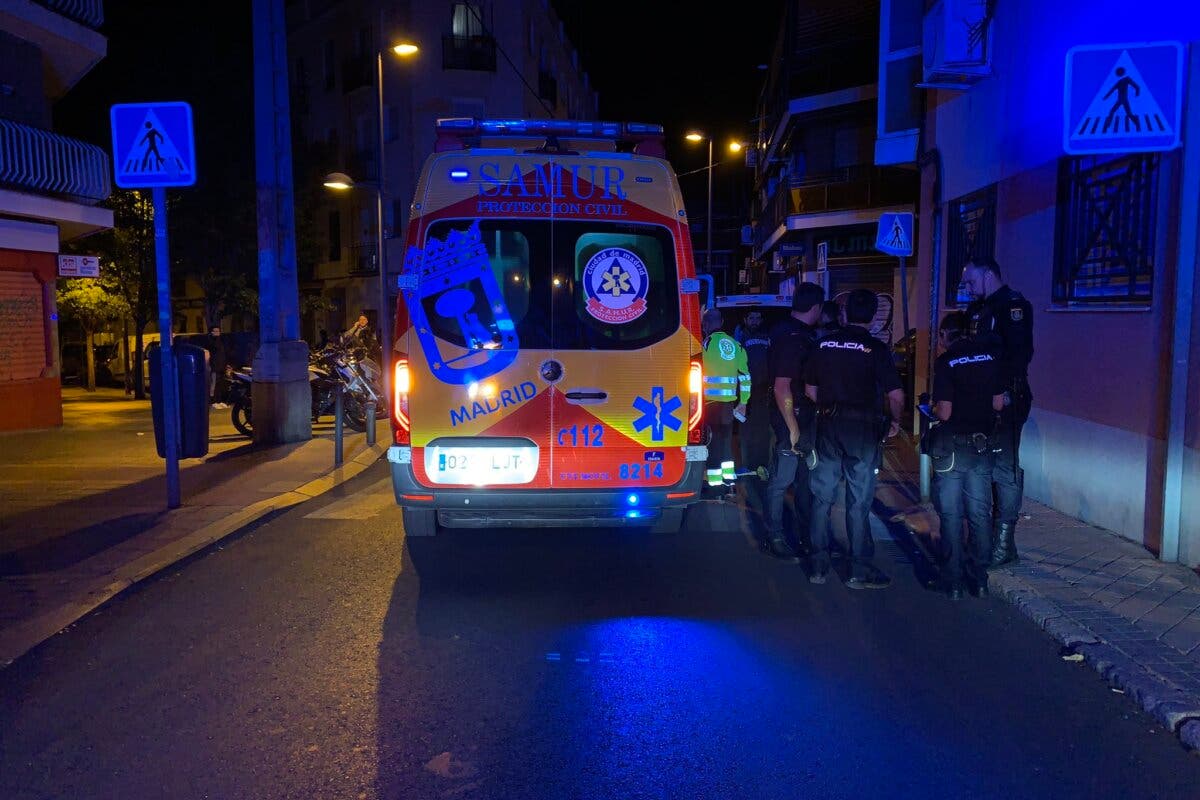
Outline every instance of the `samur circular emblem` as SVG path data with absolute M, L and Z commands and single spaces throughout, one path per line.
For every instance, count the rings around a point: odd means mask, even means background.
M 627 249 L 614 247 L 604 249 L 592 256 L 584 268 L 582 281 L 586 299 L 586 307 L 589 314 L 600 321 L 610 324 L 624 324 L 637 319 L 647 310 L 646 296 L 649 284 L 648 274 L 644 263 L 638 255 Z

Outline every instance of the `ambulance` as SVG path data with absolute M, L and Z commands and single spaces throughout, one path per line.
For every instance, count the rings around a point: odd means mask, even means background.
M 703 441 L 700 306 L 686 214 L 675 174 L 665 157 L 662 126 L 639 123 L 458 118 L 438 120 L 435 151 L 424 163 L 412 204 L 395 318 L 391 410 L 394 440 L 387 454 L 407 536 L 433 536 L 440 528 L 508 526 L 638 526 L 664 532 L 679 530 L 686 506 L 698 500 L 707 452 Z

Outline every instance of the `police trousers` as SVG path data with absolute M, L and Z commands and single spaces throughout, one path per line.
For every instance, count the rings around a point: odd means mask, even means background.
M 1001 413 L 998 434 L 999 444 L 992 475 L 995 499 L 994 522 L 1015 524 L 1019 516 L 1023 500 L 1023 471 L 1020 467 L 1019 459 L 1021 432 L 1032 408 L 1032 394 L 1025 378 L 1016 378 L 1010 395 L 1011 403 Z
M 774 409 L 771 420 L 776 443 L 771 474 L 766 488 L 765 525 L 769 537 L 783 533 L 783 513 L 787 489 L 791 486 L 797 544 L 807 545 L 812 516 L 813 496 L 811 491 L 807 444 L 811 436 L 801 427 L 801 441 L 798 445 L 804 452 L 792 452 L 786 426 L 778 409 Z
M 986 582 L 986 568 L 990 560 L 992 543 L 992 481 L 994 458 L 991 452 L 979 454 L 975 448 L 957 439 L 949 457 L 933 458 L 933 501 L 940 520 L 940 544 L 943 576 L 949 583 L 958 584 L 966 577 L 979 582 Z M 964 516 L 969 530 L 969 538 L 964 533 Z
M 874 559 L 874 544 L 870 531 L 869 518 L 876 482 L 876 470 L 881 462 L 882 448 L 880 427 L 869 419 L 833 415 L 818 417 L 816 425 L 816 464 L 809 475 L 813 501 L 810 528 L 810 543 L 813 568 L 819 570 L 828 569 L 831 534 L 831 511 L 836 499 L 838 486 L 844 481 L 846 526 L 851 562 L 851 576 L 862 575 Z
M 774 397 L 767 385 L 753 387 L 746 411 L 746 422 L 737 425 L 741 465 L 748 469 L 753 470 L 761 466 L 768 466 L 770 462 L 771 450 L 770 442 L 771 432 L 770 420 Z

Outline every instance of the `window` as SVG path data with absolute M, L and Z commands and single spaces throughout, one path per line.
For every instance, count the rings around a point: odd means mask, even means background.
M 946 270 L 946 305 L 953 306 L 967 303 L 970 299 L 961 288 L 962 273 L 966 263 L 975 257 L 994 258 L 995 249 L 996 207 L 996 185 L 992 185 L 956 199 L 949 204 L 949 222 Z
M 1059 167 L 1053 302 L 1065 304 L 1089 304 L 1114 303 L 1146 305 L 1150 303 L 1155 260 L 1157 195 L 1160 158 L 1155 154 L 1136 154 L 1127 156 L 1088 156 L 1062 158 Z
M 328 245 L 328 261 L 335 262 L 341 260 L 341 230 L 340 211 L 334 210 L 329 212 L 328 217 L 328 233 L 327 237 Z
M 385 106 L 385 142 L 391 142 L 395 141 L 399 138 L 400 120 L 400 109 L 396 106 Z
M 485 36 L 482 24 L 482 15 L 478 6 L 470 3 L 455 3 L 452 8 L 452 35 L 460 37 Z
M 483 219 L 478 222 L 495 281 L 522 348 L 543 349 L 635 349 L 649 346 L 671 335 L 681 324 L 674 249 L 670 231 L 656 225 L 567 221 Z M 493 310 L 497 304 L 481 281 L 474 279 L 421 299 L 426 314 L 438 338 L 466 348 L 464 325 L 481 341 L 501 335 Z M 599 254 L 616 249 L 635 255 L 646 272 L 620 285 L 642 295 L 637 302 L 643 310 L 627 322 L 607 322 L 589 310 L 589 296 L 583 285 L 588 266 Z M 475 298 L 468 309 L 457 303 L 458 317 L 448 318 L 438 313 L 439 299 L 449 292 Z M 474 220 L 446 220 L 433 223 L 427 235 L 445 242 L 451 230 L 467 231 Z M 562 265 L 552 272 L 551 264 Z
M 325 40 L 323 51 L 323 67 L 324 87 L 327 91 L 334 89 L 336 84 L 335 53 L 335 47 L 333 39 Z

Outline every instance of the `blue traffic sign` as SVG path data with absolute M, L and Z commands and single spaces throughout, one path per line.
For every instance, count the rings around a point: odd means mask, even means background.
M 896 256 L 911 256 L 913 252 L 913 214 L 909 212 L 903 212 L 895 213 L 889 212 L 882 214 L 879 220 L 875 248 L 884 253 Z
M 110 113 L 115 182 L 121 188 L 142 188 L 192 186 L 197 178 L 191 106 L 184 102 L 119 104 L 112 106 Z
M 1180 41 L 1076 46 L 1067 51 L 1065 70 L 1063 148 L 1068 154 L 1119 153 L 1172 150 L 1181 143 L 1183 91 L 1183 47 Z

